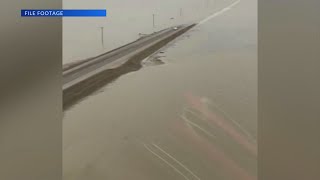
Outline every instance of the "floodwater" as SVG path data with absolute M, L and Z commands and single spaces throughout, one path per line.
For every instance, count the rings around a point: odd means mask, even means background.
M 223 6 L 212 16 L 168 46 L 158 57 L 164 63 L 152 63 L 148 58 L 143 68 L 136 72 L 126 74 L 65 112 L 63 123 L 63 167 L 65 180 L 152 180 L 213 180 L 257 180 L 257 27 L 257 2 L 253 0 L 241 0 L 226 8 L 232 1 Z
M 139 38 L 139 33 L 146 34 L 176 25 L 193 22 L 205 17 L 213 11 L 229 3 L 232 0 L 144 0 L 89 0 L 63 0 L 63 7 L 66 9 L 71 8 L 72 9 L 82 8 L 86 9 L 90 8 L 97 9 L 106 8 L 108 13 L 107 17 L 95 18 L 63 18 L 63 63 L 68 63 L 92 57 L 133 41 Z M 104 27 L 104 47 L 102 46 L 101 35 L 101 27 Z M 155 14 L 155 29 L 153 26 L 153 14 Z

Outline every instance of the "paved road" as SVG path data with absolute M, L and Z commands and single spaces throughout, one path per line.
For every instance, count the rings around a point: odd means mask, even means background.
M 125 62 L 131 57 L 140 52 L 162 40 L 176 33 L 185 29 L 188 25 L 182 25 L 177 27 L 178 29 L 169 28 L 158 32 L 148 36 L 129 44 L 109 52 L 96 57 L 89 61 L 84 63 L 79 64 L 79 65 L 67 70 L 63 71 L 63 90 L 64 90 L 92 76 L 107 69 L 115 68 L 119 66 Z

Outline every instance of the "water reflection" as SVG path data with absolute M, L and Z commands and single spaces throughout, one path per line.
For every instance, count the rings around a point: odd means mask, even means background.
M 160 50 L 157 55 L 164 56 L 160 58 L 165 64 L 154 66 L 146 66 L 138 71 L 124 75 L 111 84 L 103 88 L 101 92 L 91 96 L 65 112 L 63 145 L 64 179 L 71 180 L 104 179 L 131 180 L 161 180 L 166 179 L 170 180 L 187 179 L 252 180 L 256 179 L 257 169 L 256 157 L 257 153 L 257 105 L 256 100 L 257 92 L 256 1 L 252 0 L 243 0 L 226 13 L 197 27 L 187 35 L 180 38 L 167 49 Z

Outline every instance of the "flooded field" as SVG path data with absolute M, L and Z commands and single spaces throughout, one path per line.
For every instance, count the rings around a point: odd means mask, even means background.
M 144 67 L 138 71 L 124 75 L 87 98 L 65 112 L 63 123 L 63 167 L 65 180 L 164 180 L 214 180 L 257 180 L 257 33 L 257 2 L 253 0 L 243 0 L 239 1 L 222 1 L 215 6 L 213 11 L 208 18 L 201 18 L 204 14 L 189 19 L 204 19 L 200 24 L 158 53 L 143 62 Z M 110 37 L 110 41 L 117 45 L 134 38 L 134 34 L 139 31 L 134 29 L 119 41 L 114 40 L 119 36 Z M 96 31 L 96 39 L 87 43 L 97 44 L 95 50 L 99 47 L 98 35 Z M 94 54 L 94 50 L 89 50 L 78 57 Z M 152 32 L 152 26 L 147 30 Z M 112 44 L 105 47 L 111 48 Z
M 65 9 L 90 8 L 106 8 L 108 12 L 107 18 L 63 18 L 63 62 L 64 64 L 92 57 L 102 53 L 108 51 L 135 40 L 140 37 L 138 33 L 146 34 L 176 25 L 197 21 L 207 16 L 215 10 L 224 6 L 233 1 L 229 0 L 164 0 L 160 1 L 156 0 L 110 0 L 106 1 L 102 0 L 93 0 L 89 1 L 85 0 L 79 0 L 75 1 L 67 0 L 63 0 L 63 6 Z M 101 27 L 104 27 L 104 47 L 102 46 L 101 37 Z M 155 16 L 155 27 L 153 27 L 153 13 Z

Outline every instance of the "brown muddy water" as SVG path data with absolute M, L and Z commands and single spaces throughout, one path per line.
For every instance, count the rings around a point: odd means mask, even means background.
M 228 8 L 222 10 L 188 32 L 150 59 L 144 61 L 144 67 L 138 71 L 124 75 L 66 111 L 63 122 L 63 167 L 65 180 L 164 180 L 214 180 L 255 180 L 257 175 L 257 46 L 257 2 L 253 0 L 242 0 Z

